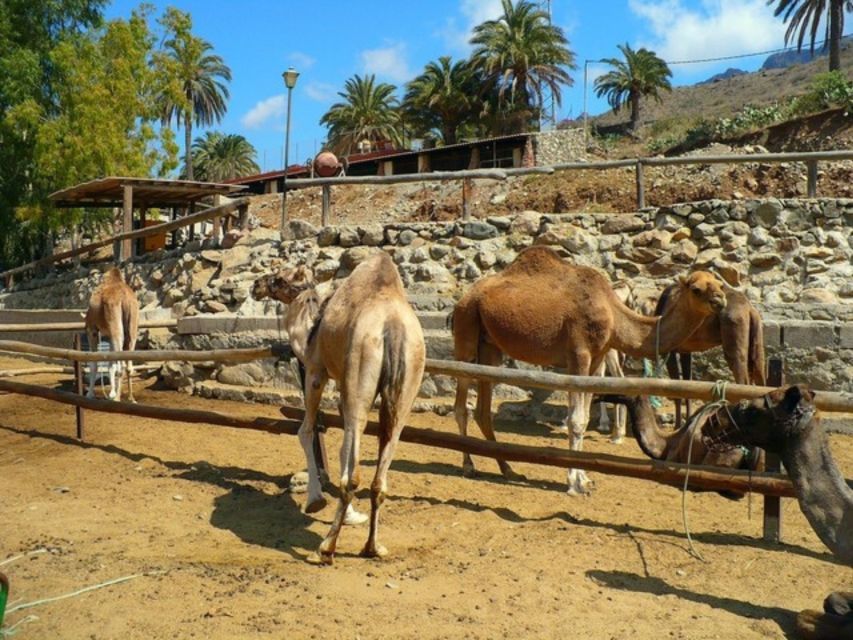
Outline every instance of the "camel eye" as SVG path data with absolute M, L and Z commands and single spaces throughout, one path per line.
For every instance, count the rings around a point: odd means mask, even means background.
M 694 287 L 691 287 L 692 292 L 697 296 L 701 294 L 701 288 L 697 286 L 692 286 Z

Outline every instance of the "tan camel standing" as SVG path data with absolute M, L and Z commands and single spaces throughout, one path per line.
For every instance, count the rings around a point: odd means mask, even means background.
M 285 322 L 293 351 L 305 367 L 304 391 L 306 413 L 298 435 L 308 462 L 309 483 L 306 513 L 316 512 L 325 506 L 313 445 L 314 430 L 322 391 L 329 377 L 337 381 L 344 427 L 344 436 L 340 456 L 341 472 L 339 505 L 330 530 L 310 562 L 332 564 L 339 533 L 360 482 L 359 463 L 360 438 L 377 393 L 381 398 L 379 413 L 379 453 L 375 477 L 371 485 L 371 511 L 369 537 L 361 553 L 364 557 L 383 557 L 388 551 L 377 542 L 379 509 L 387 494 L 387 475 L 399 437 L 421 383 L 426 354 L 422 328 L 408 301 L 395 265 L 386 253 L 378 253 L 357 266 L 347 280 L 328 298 L 320 302 L 311 272 L 303 267 L 284 270 L 256 281 L 252 291 L 255 298 L 272 297 L 288 304 Z
M 97 351 L 101 336 L 107 337 L 110 341 L 112 351 L 131 351 L 135 349 L 138 333 L 139 304 L 134 292 L 124 281 L 121 272 L 117 267 L 113 267 L 105 275 L 101 284 L 91 297 L 85 317 L 85 326 L 91 351 Z M 119 401 L 121 397 L 121 380 L 126 365 L 128 400 L 135 403 L 132 387 L 133 365 L 131 361 L 124 362 L 114 361 L 109 364 L 110 387 L 109 398 Z M 92 362 L 89 368 L 89 380 L 88 397 L 95 397 L 96 363 Z
M 743 292 L 723 284 L 726 297 L 726 307 L 719 312 L 708 317 L 693 334 L 672 353 L 667 357 L 667 370 L 672 379 L 692 379 L 692 353 L 703 352 L 722 345 L 724 356 L 737 384 L 766 385 L 766 372 L 762 316 Z M 675 285 L 671 285 L 662 292 L 655 309 L 655 314 L 661 314 L 665 312 Z M 676 400 L 676 422 L 680 425 L 681 401 Z M 690 414 L 690 400 L 685 410 Z
M 708 272 L 695 272 L 681 279 L 672 304 L 664 316 L 647 318 L 631 310 L 616 297 L 607 278 L 596 269 L 567 264 L 549 247 L 533 246 L 521 252 L 510 266 L 500 273 L 481 279 L 457 303 L 453 316 L 454 353 L 457 360 L 492 365 L 500 364 L 503 355 L 537 365 L 564 368 L 571 374 L 588 375 L 598 371 L 609 349 L 615 349 L 633 357 L 649 357 L 671 350 L 686 339 L 707 317 L 726 304 L 721 284 Z M 588 423 L 592 393 L 570 392 L 567 421 L 571 450 L 582 451 L 583 436 Z M 495 440 L 490 410 L 493 384 L 479 380 L 476 418 L 485 438 Z M 467 434 L 466 402 L 470 380 L 459 379 L 454 413 L 461 434 Z M 569 494 L 589 493 L 589 482 L 583 470 L 569 469 Z M 462 470 L 473 473 L 473 463 L 469 455 L 464 455 Z M 505 477 L 514 477 L 505 461 L 498 462 Z

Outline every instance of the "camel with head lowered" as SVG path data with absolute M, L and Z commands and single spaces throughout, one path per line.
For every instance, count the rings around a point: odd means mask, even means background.
M 124 281 L 121 272 L 117 267 L 113 267 L 105 275 L 101 284 L 91 297 L 87 311 L 84 316 L 89 345 L 91 351 L 97 351 L 101 336 L 108 337 L 112 351 L 131 351 L 135 349 L 138 333 L 139 306 L 135 293 Z M 119 401 L 121 396 L 121 384 L 125 366 L 124 362 L 110 362 L 109 369 L 110 387 L 109 398 Z M 133 363 L 129 360 L 126 364 L 126 370 L 129 401 L 135 402 L 132 387 Z M 96 362 L 90 363 L 88 397 L 95 397 Z
M 707 318 L 694 333 L 673 352 L 669 354 L 666 362 L 669 376 L 674 379 L 692 379 L 692 353 L 703 352 L 721 345 L 725 359 L 732 372 L 735 383 L 764 385 L 766 381 L 765 356 L 762 317 L 743 292 L 724 284 L 726 299 L 725 308 Z M 670 285 L 661 294 L 654 314 L 664 313 L 676 285 Z M 676 399 L 676 422 L 680 423 L 681 401 Z M 690 401 L 687 401 L 687 413 L 690 414 Z
M 773 391 L 739 423 L 738 435 L 744 443 L 761 447 L 780 456 L 794 487 L 800 508 L 817 535 L 839 560 L 853 567 L 853 490 L 832 457 L 827 436 L 814 403 L 816 394 L 802 384 Z M 804 638 L 853 638 L 853 592 L 836 592 L 827 597 L 824 603 L 824 612 L 806 610 L 800 613 L 796 625 Z
M 329 377 L 337 381 L 344 427 L 344 436 L 341 451 L 340 501 L 330 530 L 317 551 L 308 558 L 312 563 L 332 564 L 339 533 L 348 513 L 352 514 L 351 504 L 360 481 L 359 464 L 360 439 L 377 393 L 381 398 L 379 413 L 379 452 L 375 477 L 371 485 L 371 511 L 369 537 L 360 555 L 367 557 L 382 557 L 388 552 L 377 540 L 379 510 L 387 491 L 387 475 L 399 437 L 421 383 L 426 354 L 422 327 L 408 302 L 396 266 L 386 253 L 377 253 L 360 264 L 336 291 L 323 301 L 317 293 L 312 273 L 304 267 L 285 269 L 256 281 L 253 288 L 254 299 L 269 297 L 288 303 L 285 324 L 293 351 L 304 367 L 305 416 L 298 434 L 307 459 L 309 479 L 306 513 L 314 513 L 325 506 L 313 445 L 314 432 L 322 391 Z
M 554 250 L 544 246 L 533 246 L 521 252 L 503 272 L 480 279 L 457 303 L 452 318 L 455 358 L 460 361 L 499 365 L 503 355 L 542 366 L 565 368 L 569 374 L 590 375 L 598 371 L 608 351 L 612 348 L 634 357 L 651 357 L 671 350 L 684 341 L 705 319 L 726 305 L 721 283 L 708 272 L 695 272 L 680 279 L 670 307 L 664 316 L 648 317 L 632 311 L 616 297 L 607 278 L 599 270 L 565 263 Z M 571 450 L 581 451 L 593 394 L 570 391 L 567 421 Z M 482 380 L 478 384 L 477 421 L 485 437 L 495 440 L 490 409 L 493 384 Z M 470 380 L 458 379 L 455 413 L 460 433 L 467 433 L 466 401 Z M 589 493 L 590 484 L 583 470 L 570 469 L 568 473 L 569 494 Z M 463 471 L 474 472 L 471 457 L 466 454 L 463 460 Z M 506 461 L 499 461 L 503 475 L 514 477 Z

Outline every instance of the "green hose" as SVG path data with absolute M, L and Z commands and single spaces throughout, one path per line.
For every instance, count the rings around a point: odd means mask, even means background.
M 9 590 L 9 583 L 7 578 L 4 574 L 0 573 L 0 629 L 2 629 L 4 617 Z

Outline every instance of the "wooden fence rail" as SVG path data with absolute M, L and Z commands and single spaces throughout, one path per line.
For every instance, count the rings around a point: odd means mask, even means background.
M 85 330 L 85 324 L 82 322 L 59 322 L 41 323 L 37 324 L 33 323 L 14 323 L 4 324 L 0 323 L 0 333 L 21 332 L 42 332 L 65 331 L 81 331 Z M 138 325 L 138 329 L 165 328 L 173 328 L 177 327 L 178 321 L 175 319 L 164 319 L 160 320 L 148 320 L 140 321 Z
M 607 378 L 596 376 L 577 376 L 538 371 L 517 370 L 500 367 L 470 364 L 449 360 L 426 359 L 426 371 L 432 374 L 484 380 L 528 388 L 539 388 L 551 390 L 569 390 L 602 394 L 657 395 L 673 398 L 709 400 L 714 399 L 715 383 L 710 382 L 628 377 L 622 378 Z M 292 357 L 292 352 L 286 343 L 277 343 L 271 346 L 241 349 L 128 351 L 122 352 L 93 352 L 49 347 L 16 341 L 0 340 L 0 351 L 34 355 L 81 362 L 103 362 L 132 360 L 137 362 L 170 361 L 203 362 L 207 361 L 228 362 L 245 362 L 258 359 Z M 853 394 L 818 391 L 815 398 L 815 405 L 824 412 L 853 412 Z M 732 401 L 759 398 L 774 388 L 748 385 L 730 384 L 726 388 L 726 398 Z
M 213 218 L 224 217 L 248 206 L 249 198 L 242 197 L 222 205 L 212 207 L 183 217 L 176 220 L 136 230 L 117 234 L 81 247 L 43 258 L 0 273 L 0 278 L 8 279 L 17 274 L 45 265 L 80 255 L 88 254 L 102 247 L 108 246 L 117 241 L 137 239 L 161 234 Z
M 521 462 L 566 468 L 578 468 L 610 474 L 650 480 L 669 485 L 681 486 L 688 469 L 687 465 L 586 452 L 574 452 L 554 447 L 541 447 L 508 443 L 500 443 L 433 430 L 405 426 L 400 440 L 427 446 L 458 451 L 513 462 Z M 8 380 L 0 379 L 0 391 L 41 398 L 90 410 L 177 422 L 198 423 L 292 435 L 297 434 L 303 412 L 297 409 L 286 408 L 282 411 L 291 420 L 278 420 L 267 418 L 244 419 L 216 412 L 158 407 L 147 405 L 87 398 L 76 394 Z M 753 473 L 702 466 L 690 466 L 689 471 L 689 486 L 693 489 L 747 491 L 774 496 L 795 497 L 793 487 L 787 477 L 779 474 Z M 338 416 L 323 414 L 324 425 L 340 428 L 343 421 Z M 378 434 L 378 423 L 369 422 L 366 429 L 367 434 Z

